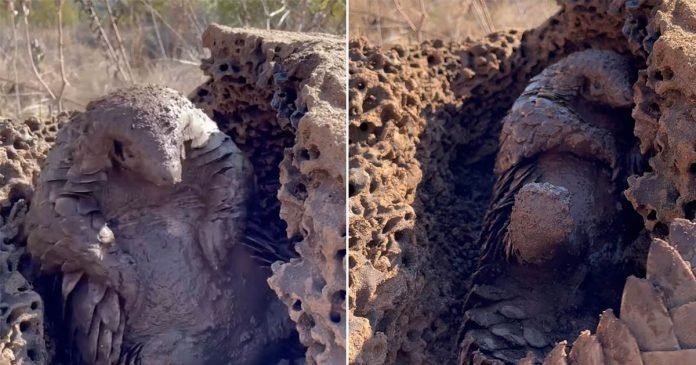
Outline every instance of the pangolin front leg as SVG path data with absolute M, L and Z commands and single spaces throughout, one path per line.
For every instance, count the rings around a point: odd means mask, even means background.
M 106 178 L 106 173 L 80 174 L 75 166 L 69 169 L 55 169 L 43 176 L 47 183 L 39 189 L 28 220 L 29 225 L 28 246 L 31 254 L 40 258 L 43 269 L 62 272 L 62 291 L 64 320 L 69 323 L 68 342 L 75 348 L 83 362 L 91 364 L 112 364 L 119 359 L 124 334 L 125 322 L 123 307 L 126 303 L 118 293 L 130 294 L 135 291 L 136 283 L 133 259 L 119 248 L 115 241 L 114 235 L 99 208 L 93 193 Z
M 124 334 L 125 322 L 124 308 L 125 302 L 118 294 L 132 291 L 134 280 L 134 271 L 128 269 L 133 266 L 132 258 L 112 247 L 104 252 L 93 252 L 82 254 L 82 258 L 67 258 L 71 253 L 76 252 L 75 247 L 84 245 L 85 232 L 75 232 L 81 234 L 59 241 L 48 254 L 66 258 L 61 266 L 62 276 L 62 291 L 65 321 L 70 324 L 69 333 L 69 343 L 74 343 L 83 362 L 91 364 L 112 364 L 119 358 Z M 79 217 L 73 216 L 60 221 L 67 227 L 90 224 L 94 217 L 84 217 L 81 222 Z M 105 226 L 92 231 L 96 234 L 103 233 Z M 84 242 L 81 244 L 71 244 L 75 242 Z M 84 256 L 91 260 L 85 260 Z
M 221 132 L 215 132 L 210 134 L 206 143 L 198 148 L 191 148 L 190 157 L 201 186 L 208 186 L 203 193 L 206 204 L 202 227 L 198 230 L 199 234 L 199 242 L 205 258 L 214 269 L 219 269 L 222 261 L 226 258 L 229 246 L 241 241 L 247 214 L 246 202 L 252 188 L 252 169 L 250 163 L 228 136 Z

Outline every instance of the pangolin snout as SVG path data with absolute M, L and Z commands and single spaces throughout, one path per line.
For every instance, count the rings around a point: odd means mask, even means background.
M 159 165 L 150 172 L 150 179 L 153 184 L 160 186 L 171 186 L 181 182 L 182 180 L 182 170 L 181 163 L 173 162 L 169 163 L 166 163 Z

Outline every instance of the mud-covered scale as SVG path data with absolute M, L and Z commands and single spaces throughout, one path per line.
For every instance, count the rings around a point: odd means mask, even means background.
M 85 112 L 77 114 L 60 132 L 45 164 L 26 222 L 29 251 L 46 272 L 62 273 L 62 292 L 68 343 L 75 363 L 96 364 L 190 364 L 265 363 L 274 342 L 288 335 L 291 329 L 285 317 L 268 315 L 281 312 L 270 310 L 265 275 L 243 245 L 248 201 L 253 189 L 252 166 L 229 137 L 219 131 L 215 123 L 174 90 L 152 86 L 141 86 L 117 92 L 91 103 Z
M 598 311 L 619 295 L 622 278 L 621 251 L 635 239 L 637 232 L 630 224 L 636 217 L 621 194 L 626 185 L 626 176 L 640 172 L 642 161 L 632 134 L 633 124 L 629 116 L 632 100 L 633 70 L 629 60 L 612 51 L 588 50 L 572 54 L 547 68 L 532 80 L 504 118 L 495 168 L 498 177 L 489 208 L 484 219 L 480 239 L 481 261 L 466 303 L 466 318 L 461 331 L 459 360 L 461 364 L 482 363 L 508 363 L 528 356 L 541 359 L 554 343 L 594 325 Z

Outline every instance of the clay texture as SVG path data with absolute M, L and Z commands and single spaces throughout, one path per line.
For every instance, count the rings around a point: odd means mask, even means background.
M 300 257 L 272 265 L 273 274 L 267 281 L 287 306 L 290 316 L 295 322 L 302 343 L 308 348 L 306 355 L 308 363 L 335 364 L 345 362 L 346 303 L 345 268 L 346 262 L 345 239 L 345 46 L 341 38 L 324 35 L 233 29 L 213 25 L 203 35 L 203 45 L 211 50 L 211 58 L 203 61 L 203 70 L 211 79 L 192 94 L 191 99 L 211 116 L 223 130 L 234 136 L 234 142 L 251 158 L 259 188 L 256 206 L 250 207 L 252 221 L 263 222 L 264 227 L 275 225 L 285 235 L 277 234 L 275 246 L 286 246 Z
M 645 218 L 647 227 L 659 235 L 667 235 L 669 223 L 676 218 L 694 219 L 696 212 L 696 191 L 693 186 L 696 156 L 693 144 L 695 137 L 692 124 L 696 118 L 696 106 L 692 103 L 696 90 L 693 83 L 696 78 L 693 55 L 696 50 L 693 40 L 696 36 L 693 31 L 696 4 L 688 1 L 663 1 L 659 5 L 638 7 L 635 11 L 639 15 L 646 13 L 650 14 L 649 22 L 642 31 L 646 36 L 640 51 L 648 53 L 647 68 L 641 71 L 636 86 L 636 106 L 633 111 L 636 124 L 636 135 L 639 139 L 642 152 L 650 156 L 651 171 L 629 180 L 630 187 L 626 193 L 637 211 Z

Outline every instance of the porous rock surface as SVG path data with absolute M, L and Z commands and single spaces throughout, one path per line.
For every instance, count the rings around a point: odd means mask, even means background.
M 682 81 L 691 79 L 694 53 L 690 51 L 689 30 L 693 28 L 693 1 L 561 0 L 559 12 L 541 26 L 523 33 L 514 31 L 491 34 L 482 40 L 453 43 L 433 41 L 412 47 L 381 49 L 358 39 L 350 43 L 349 165 L 350 327 L 350 362 L 357 364 L 401 363 L 452 363 L 457 358 L 460 342 L 469 335 L 479 345 L 475 353 L 464 351 L 464 364 L 504 363 L 490 353 L 506 347 L 505 342 L 518 341 L 538 350 L 526 357 L 523 363 L 536 364 L 558 339 L 506 324 L 529 316 L 520 306 L 504 306 L 507 293 L 484 275 L 474 288 L 481 296 L 502 304 L 495 311 L 465 312 L 471 308 L 471 276 L 479 267 L 480 246 L 476 245 L 494 181 L 494 162 L 503 118 L 532 77 L 559 60 L 584 49 L 607 49 L 623 56 L 638 70 L 652 67 L 650 59 L 661 53 L 660 63 L 674 62 L 677 53 L 681 62 L 670 66 L 671 72 L 638 71 L 634 97 L 635 136 L 644 157 L 651 158 L 651 171 L 630 182 L 631 187 L 626 195 L 632 206 L 648 220 L 664 220 L 662 225 L 645 224 L 650 234 L 666 235 L 669 214 L 694 219 L 672 206 L 679 196 L 668 192 L 693 190 L 688 173 L 676 174 L 669 159 L 678 156 L 689 171 L 686 155 L 693 154 L 693 140 L 664 155 L 663 171 L 653 160 L 672 141 L 659 133 L 668 128 L 687 141 L 690 127 L 676 125 L 693 119 L 687 93 L 674 93 L 676 68 Z M 580 322 L 570 307 L 565 319 L 574 329 L 563 334 L 575 338 L 577 329 L 594 329 L 600 312 L 610 306 L 618 309 L 620 288 L 612 288 L 605 300 L 596 300 Z M 615 253 L 624 271 L 639 274 L 643 268 L 650 240 L 644 232 L 623 252 Z M 572 352 L 595 360 L 601 345 L 587 332 Z M 464 328 L 460 336 L 456 336 L 463 322 L 474 314 L 479 320 L 478 328 Z M 663 87 L 660 99 L 646 81 L 650 77 Z M 644 201 L 638 201 L 636 193 L 642 178 Z M 508 266 L 506 260 L 493 259 L 499 268 Z M 560 358 L 564 354 L 557 347 L 550 357 Z M 676 112 L 671 123 L 657 124 Z M 674 46 L 660 45 L 660 40 L 674 42 Z M 621 153 L 620 160 L 629 160 L 629 154 Z M 521 281 L 531 286 L 531 281 L 522 276 Z M 682 26 L 670 17 L 682 18 Z
M 623 365 L 628 364 L 696 364 L 696 344 L 694 334 L 696 315 L 696 258 L 696 227 L 694 223 L 693 190 L 694 135 L 693 130 L 696 120 L 693 98 L 696 93 L 694 66 L 696 62 L 696 3 L 689 1 L 666 0 L 658 2 L 643 2 L 632 9 L 632 13 L 642 16 L 644 27 L 640 34 L 646 39 L 635 48 L 647 55 L 647 68 L 639 72 L 633 114 L 636 123 L 635 134 L 640 140 L 641 150 L 649 156 L 650 171 L 631 177 L 626 195 L 655 237 L 652 241 L 647 258 L 645 278 L 628 277 L 617 316 L 610 310 L 603 312 L 595 334 L 584 333 L 573 344 L 574 348 L 567 356 L 560 343 L 554 351 L 555 355 L 544 359 L 544 365 L 585 364 Z M 586 353 L 574 350 L 582 338 L 591 338 L 600 345 L 596 347 L 597 360 L 589 358 Z
M 67 118 L 64 114 L 54 119 L 46 121 L 30 119 L 22 123 L 6 119 L 0 121 L 0 178 L 2 182 L 0 189 L 0 259 L 2 263 L 0 274 L 0 342 L 0 364 L 47 364 L 49 350 L 44 335 L 44 303 L 42 299 L 25 278 L 29 273 L 27 249 L 21 245 L 23 240 L 21 230 L 27 208 L 27 204 L 33 193 L 33 187 L 40 171 L 40 167 L 55 137 L 57 131 Z
M 557 15 L 538 28 L 524 33 L 513 31 L 492 34 L 479 42 L 449 43 L 434 41 L 410 48 L 397 46 L 392 49 L 380 49 L 358 39 L 350 44 L 350 148 L 350 254 L 351 362 L 357 363 L 453 361 L 456 335 L 463 314 L 462 307 L 466 280 L 476 268 L 479 253 L 475 243 L 493 182 L 493 160 L 498 144 L 499 122 L 531 78 L 550 64 L 575 51 L 590 48 L 613 48 L 625 53 L 628 49 L 622 46 L 621 19 L 608 14 L 608 4 L 600 1 L 589 4 L 567 0 Z
M 345 44 L 341 38 L 325 35 L 234 29 L 213 25 L 203 35 L 203 46 L 211 49 L 211 57 L 203 62 L 203 70 L 211 79 L 192 93 L 191 99 L 211 116 L 223 131 L 229 131 L 238 146 L 250 156 L 259 186 L 259 206 L 251 209 L 263 215 L 262 222 L 276 224 L 284 220 L 287 237 L 299 240 L 294 246 L 300 257 L 273 265 L 273 274 L 268 282 L 287 306 L 291 318 L 296 322 L 301 341 L 307 348 L 308 363 L 335 364 L 345 361 L 346 322 L 345 243 Z

